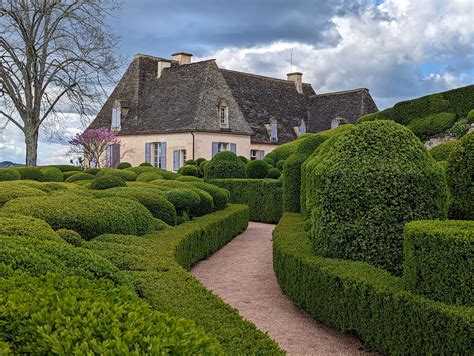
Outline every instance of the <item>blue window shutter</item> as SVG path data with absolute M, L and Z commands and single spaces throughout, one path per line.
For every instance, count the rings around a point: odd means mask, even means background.
M 235 143 L 231 143 L 230 146 L 232 152 L 236 154 L 237 152 L 237 145 Z
M 120 162 L 120 144 L 113 144 L 112 147 L 111 158 L 112 156 L 111 165 L 111 166 L 116 167 Z
M 218 143 L 216 142 L 212 142 L 212 157 L 214 157 L 218 152 Z
M 145 162 L 147 163 L 151 163 L 151 143 L 145 143 Z
M 161 147 L 160 153 L 161 155 L 161 164 L 160 168 L 165 169 L 167 168 L 167 164 L 166 160 L 167 154 L 167 144 L 166 142 L 162 142 L 160 143 Z
M 111 145 L 106 145 L 106 165 L 109 166 L 111 165 Z
M 264 150 L 260 150 L 259 153 L 259 159 L 263 159 L 265 155 L 265 151 Z
M 180 150 L 174 150 L 173 153 L 173 170 L 177 172 L 180 167 Z

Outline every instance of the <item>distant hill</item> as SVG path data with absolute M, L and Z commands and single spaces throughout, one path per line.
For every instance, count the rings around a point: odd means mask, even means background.
M 24 166 L 24 164 L 20 164 L 9 161 L 3 161 L 1 162 L 0 163 L 0 168 L 15 167 L 20 166 Z
M 365 121 L 370 121 L 378 119 L 387 120 L 392 120 L 406 126 L 412 130 L 420 139 L 425 140 L 431 137 L 448 131 L 456 123 L 461 120 L 465 121 L 467 126 L 473 122 L 472 115 L 468 113 L 474 109 L 474 84 L 468 86 L 433 94 L 410 100 L 399 102 L 392 107 L 379 112 L 374 113 L 363 116 L 358 119 L 358 123 Z

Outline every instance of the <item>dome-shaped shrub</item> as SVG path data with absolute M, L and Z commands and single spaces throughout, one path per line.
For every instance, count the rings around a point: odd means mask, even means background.
M 151 164 L 147 162 L 144 162 L 139 165 L 141 167 L 153 167 L 152 164 Z
M 4 169 L 0 169 L 0 181 L 8 181 L 19 180 L 21 179 L 21 175 L 20 174 L 17 170 L 10 168 L 2 168 Z
M 272 158 L 268 157 L 266 157 L 262 160 L 265 162 L 271 167 L 274 167 L 275 163 L 275 162 Z
M 192 182 L 191 184 L 195 187 L 207 192 L 212 196 L 214 204 L 214 210 L 220 210 L 226 208 L 229 200 L 229 193 L 226 189 L 220 188 L 212 184 L 201 182 Z
M 469 124 L 470 124 L 474 123 L 474 109 L 472 109 L 472 111 L 471 109 L 467 115 L 467 120 Z
M 132 167 L 132 165 L 130 163 L 126 162 L 122 162 L 118 164 L 117 169 L 123 169 Z
M 39 180 L 43 182 L 61 182 L 65 179 L 64 178 L 63 172 L 59 169 L 55 167 L 43 167 L 40 169 L 41 173 L 41 177 Z
M 136 180 L 138 182 L 148 182 L 159 179 L 163 179 L 163 177 L 159 172 L 153 171 L 148 171 L 150 172 L 146 172 L 139 174 Z
M 448 183 L 452 197 L 452 200 L 449 209 L 449 218 L 460 220 L 474 220 L 474 132 L 463 137 L 455 147 L 453 151 L 448 158 L 446 173 Z
M 102 190 L 117 187 L 123 187 L 127 186 L 125 180 L 120 177 L 119 176 L 106 174 L 107 175 L 101 175 L 94 179 L 91 184 L 90 188 L 96 190 Z
M 91 180 L 95 179 L 95 176 L 91 174 L 87 173 L 76 172 L 76 174 L 74 174 L 66 178 L 65 181 L 71 183 L 82 180 Z
M 80 234 L 73 230 L 65 229 L 59 229 L 55 232 L 59 235 L 59 237 L 71 245 L 78 247 L 81 247 L 85 241 L 81 238 Z
M 275 164 L 275 168 L 276 168 L 281 172 L 283 172 L 283 168 L 286 161 L 287 160 L 282 160 L 284 159 L 280 160 Z
M 460 141 L 456 140 L 455 141 L 451 141 L 445 142 L 439 145 L 434 147 L 429 151 L 433 158 L 437 161 L 446 161 L 448 158 L 451 152 L 455 150 L 456 144 L 457 146 L 459 142 Z
M 315 253 L 327 257 L 364 261 L 397 274 L 402 273 L 403 245 L 403 230 L 405 223 L 413 220 L 436 219 L 446 218 L 446 207 L 447 193 L 445 179 L 441 169 L 410 130 L 391 121 L 374 121 L 361 123 L 348 132 L 339 136 L 329 152 L 320 157 L 315 157 L 308 163 L 307 178 L 311 183 L 308 187 L 307 195 L 311 202 L 311 240 Z
M 135 181 L 137 177 L 136 173 L 127 169 L 123 169 L 103 168 L 95 175 L 98 177 L 105 175 L 110 175 L 117 176 L 121 178 L 126 181 Z
M 203 161 L 199 164 L 199 168 L 200 176 L 205 177 L 206 175 L 207 167 L 210 162 L 211 161 Z
M 203 181 L 203 179 L 198 177 L 192 176 L 185 176 L 185 175 L 177 178 L 174 180 L 181 182 L 198 182 Z
M 206 161 L 206 159 L 201 157 L 197 159 L 196 158 L 196 163 L 199 167 L 200 165 L 203 161 Z
M 167 192 L 166 192 L 168 200 L 172 203 L 176 210 L 178 215 L 182 215 L 184 211 L 189 214 L 192 211 L 200 204 L 201 200 L 198 194 L 192 190 L 186 189 L 173 189 Z
M 245 164 L 232 152 L 228 151 L 224 151 L 215 155 L 213 159 L 208 163 L 205 174 L 207 174 L 206 178 L 212 179 L 227 178 L 246 178 L 245 169 Z
M 242 160 L 243 163 L 247 164 L 248 160 L 249 161 L 246 157 L 242 156 L 238 156 L 238 158 Z
M 59 169 L 62 173 L 73 171 L 82 171 L 82 168 L 78 166 L 70 165 L 50 165 L 44 167 L 53 167 Z
M 63 175 L 63 179 L 65 180 L 70 177 L 76 174 L 82 173 L 78 171 L 67 171 L 69 172 L 64 172 Z
M 0 236 L 14 236 L 29 237 L 42 240 L 51 240 L 60 241 L 58 235 L 45 221 L 29 216 L 12 213 L 3 213 L 0 209 Z
M 272 168 L 268 171 L 267 178 L 274 179 L 279 179 L 281 175 L 280 171 L 276 168 Z
M 185 165 L 192 165 L 196 166 L 198 165 L 197 161 L 190 159 L 191 160 L 186 160 Z
M 199 175 L 199 170 L 197 165 L 188 165 L 186 162 L 186 165 L 180 168 L 179 167 L 178 173 L 184 176 L 191 176 L 198 177 Z
M 95 175 L 102 170 L 99 168 L 88 168 L 83 171 L 85 173 L 86 173 L 90 174 Z
M 39 189 L 25 185 L 21 185 L 16 182 L 5 182 L 0 184 L 0 206 L 6 202 L 13 199 L 21 197 L 36 196 L 43 196 L 47 194 Z M 35 183 L 37 182 L 32 182 Z
M 247 163 L 246 168 L 246 173 L 248 178 L 255 179 L 262 179 L 266 177 L 267 177 L 270 167 L 265 161 L 261 160 L 252 160 Z
M 22 181 L 23 180 L 35 180 L 39 181 L 40 180 L 42 175 L 41 171 L 39 167 L 16 167 L 15 169 L 20 173 Z

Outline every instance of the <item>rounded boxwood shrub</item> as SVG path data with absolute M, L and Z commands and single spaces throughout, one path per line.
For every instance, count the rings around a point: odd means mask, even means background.
M 157 218 L 155 218 L 154 221 L 154 230 L 157 231 L 162 231 L 167 230 L 171 228 L 171 226 L 162 220 Z
M 165 193 L 168 200 L 172 203 L 176 210 L 178 215 L 182 215 L 184 212 L 188 214 L 196 208 L 200 204 L 201 200 L 198 194 L 192 190 L 186 189 L 173 189 Z
M 455 123 L 456 119 L 456 114 L 449 112 L 443 112 L 415 119 L 406 126 L 413 131 L 421 140 L 426 140 L 433 136 L 444 132 L 450 128 Z
M 132 165 L 130 163 L 126 162 L 122 162 L 118 164 L 117 169 L 123 169 L 132 167 Z
M 274 167 L 275 163 L 275 162 L 272 158 L 268 157 L 265 157 L 262 161 L 266 162 L 270 167 Z
M 35 217 L 44 220 L 55 230 L 63 228 L 74 230 L 87 240 L 104 233 L 111 233 L 141 235 L 151 230 L 153 223 L 153 215 L 142 205 L 134 200 L 119 198 L 112 198 L 96 199 L 76 194 L 62 192 L 45 196 L 17 198 L 6 203 L 2 209 L 6 212 L 13 212 Z
M 21 175 L 20 174 L 17 170 L 10 168 L 2 168 L 4 169 L 0 169 L 0 181 L 8 181 L 19 180 L 21 179 Z
M 100 172 L 101 169 L 99 168 L 88 168 L 83 171 L 85 173 L 86 173 L 90 174 L 95 175 L 99 172 Z
M 63 175 L 63 179 L 65 180 L 70 177 L 76 174 L 82 173 L 79 171 L 67 171 L 69 172 L 64 172 Z
M 138 165 L 141 167 L 153 167 L 153 165 L 147 162 L 144 162 Z
M 196 158 L 196 163 L 199 167 L 201 163 L 205 161 L 206 161 L 206 159 L 201 157 L 197 159 Z
M 65 179 L 64 178 L 63 172 L 59 169 L 55 167 L 44 167 L 40 169 L 41 173 L 41 177 L 39 180 L 43 182 L 61 182 Z
M 205 174 L 206 178 L 212 179 L 225 178 L 246 178 L 245 169 L 245 164 L 232 152 L 228 151 L 224 151 L 215 155 L 213 159 L 210 161 L 205 170 Z
M 286 161 L 287 160 L 280 160 L 275 164 L 275 168 L 276 168 L 281 172 L 283 172 L 284 165 Z
M 78 171 L 82 171 L 82 168 L 78 166 L 70 165 L 50 165 L 44 167 L 53 167 L 59 169 L 61 172 L 66 173 L 64 172 Z
M 188 176 L 184 175 L 182 176 L 177 178 L 174 180 L 181 182 L 198 182 L 203 181 L 203 179 L 195 176 Z
M 472 111 L 471 109 L 467 115 L 467 120 L 469 124 L 470 124 L 474 123 L 474 109 L 472 109 Z
M 242 156 L 238 156 L 238 158 L 242 160 L 243 163 L 247 164 L 248 160 L 249 161 L 246 157 Z
M 474 132 L 468 134 L 461 139 L 448 157 L 446 173 L 449 187 L 452 196 L 452 200 L 449 209 L 449 218 L 460 220 L 474 220 Z
M 195 208 L 190 211 L 190 215 L 193 217 L 197 217 L 212 213 L 214 210 L 214 204 L 213 199 L 211 195 L 205 191 L 196 188 L 192 186 L 188 188 L 199 195 L 200 201 L 198 205 L 194 207 Z
M 196 166 L 198 165 L 197 161 L 190 159 L 191 160 L 186 160 L 185 165 L 192 165 Z
M 125 180 L 118 176 L 114 175 L 104 174 L 106 175 L 101 175 L 94 179 L 91 184 L 90 189 L 97 190 L 102 190 L 117 187 L 123 187 L 127 186 Z
M 204 176 L 205 178 L 206 174 L 207 167 L 210 162 L 211 161 L 203 161 L 199 164 L 199 168 L 200 174 L 203 178 Z
M 420 142 L 409 129 L 390 121 L 372 121 L 359 124 L 346 133 L 339 136 L 328 153 L 310 163 L 307 180 L 311 180 L 310 189 L 307 193 L 312 202 L 310 235 L 314 252 L 324 257 L 338 258 L 364 261 L 398 275 L 402 273 L 403 247 L 403 229 L 406 222 L 423 219 L 446 219 L 446 208 L 447 194 L 445 178 L 441 169 Z
M 134 172 L 126 169 L 120 169 L 107 168 L 103 168 L 96 174 L 96 178 L 104 175 L 108 175 L 117 176 L 121 178 L 126 181 L 135 181 L 138 175 Z
M 280 171 L 276 168 L 272 168 L 268 171 L 267 178 L 274 179 L 279 179 L 281 175 Z
M 151 309 L 149 305 L 138 297 L 134 292 L 124 287 L 114 287 L 109 281 L 94 281 L 75 276 L 65 277 L 53 274 L 40 277 L 32 277 L 25 273 L 16 272 L 0 284 L 0 297 L 8 307 L 3 309 L 0 334 L 9 336 L 8 345 L 13 354 L 87 354 L 91 353 L 112 354 L 146 354 L 151 352 L 158 354 L 211 354 L 224 352 L 216 340 L 208 336 L 191 321 L 175 318 Z
M 454 124 L 447 132 L 451 135 L 457 138 L 459 138 L 463 136 L 469 131 L 470 125 L 467 120 L 468 119 L 462 119 L 454 123 Z
M 40 180 L 42 175 L 41 171 L 39 167 L 15 167 L 15 168 L 20 174 L 22 180 L 35 180 L 39 181 Z
M 262 179 L 266 177 L 267 177 L 270 167 L 265 161 L 261 160 L 252 160 L 247 163 L 246 168 L 246 174 L 248 178 L 257 179 Z
M 83 245 L 84 241 L 81 237 L 76 231 L 67 229 L 59 229 L 55 232 L 59 235 L 59 237 L 71 245 L 78 247 L 80 247 Z
M 45 221 L 29 216 L 12 213 L 3 213 L 0 209 L 0 236 L 17 236 L 34 238 L 42 240 L 53 240 L 58 241 L 60 240 L 58 235 Z
M 21 197 L 38 196 L 43 196 L 47 194 L 39 189 L 25 185 L 21 185 L 14 182 L 5 182 L 0 184 L 0 206 L 10 200 Z
M 199 170 L 197 166 L 198 165 L 189 165 L 186 163 L 187 164 L 180 168 L 179 167 L 178 173 L 184 176 L 191 176 L 198 177 L 199 175 Z
M 227 205 L 229 200 L 229 193 L 226 189 L 220 188 L 214 185 L 203 182 L 192 182 L 191 184 L 195 187 L 207 192 L 213 197 L 214 207 L 215 211 L 224 209 Z
M 163 179 L 163 177 L 159 172 L 153 171 L 147 171 L 149 172 L 145 172 L 138 175 L 136 181 L 141 182 L 149 182 L 154 180 Z
M 450 154 L 455 148 L 458 143 L 458 141 L 448 141 L 434 147 L 429 151 L 433 158 L 437 161 L 446 161 L 448 158 Z
M 91 174 L 87 173 L 84 172 L 84 173 L 79 172 L 79 173 L 74 174 L 66 178 L 65 181 L 66 182 L 72 183 L 75 182 L 82 180 L 91 180 L 95 179 L 95 176 Z

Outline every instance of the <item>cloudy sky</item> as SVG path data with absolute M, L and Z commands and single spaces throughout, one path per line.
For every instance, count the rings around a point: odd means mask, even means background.
M 199 0 L 125 0 L 121 9 L 110 21 L 111 26 L 121 37 L 120 46 L 122 55 L 130 61 L 137 52 L 167 57 L 172 53 L 180 51 L 192 52 L 195 60 L 214 58 L 221 67 L 283 78 L 290 70 L 303 72 L 303 78 L 319 93 L 362 87 L 368 87 L 380 110 L 399 101 L 474 83 L 474 6 L 472 0 L 290 0 Z M 24 147 L 21 134 L 11 126 L 0 137 L 0 160 L 24 161 Z M 39 164 L 67 162 L 65 146 L 41 142 L 39 154 Z M 67 126 L 71 135 L 81 128 L 72 120 Z

